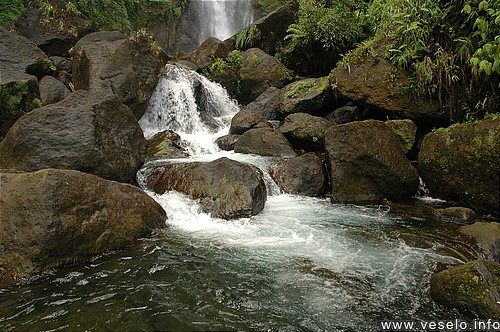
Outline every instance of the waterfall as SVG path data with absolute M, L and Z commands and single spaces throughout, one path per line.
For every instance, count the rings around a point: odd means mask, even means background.
M 195 36 L 198 46 L 205 40 L 210 37 L 215 37 L 221 40 L 224 40 L 232 36 L 241 30 L 247 27 L 253 22 L 254 13 L 251 0 L 191 0 L 188 6 L 188 13 L 194 26 L 194 30 L 198 34 Z
M 415 196 L 414 197 L 420 200 L 430 203 L 442 203 L 446 201 L 436 198 L 431 197 L 430 192 L 427 188 L 425 183 L 423 179 L 419 176 L 419 187 Z
M 187 70 L 173 65 L 167 64 L 149 103 L 147 110 L 139 122 L 146 138 L 149 139 L 157 133 L 168 129 L 177 133 L 185 140 L 190 142 L 190 154 L 194 155 L 202 153 L 212 153 L 218 150 L 213 142 L 215 138 L 222 135 L 224 130 L 226 131 L 231 118 L 235 113 L 239 111 L 239 107 L 236 101 L 232 100 L 224 88 L 218 84 L 193 71 Z

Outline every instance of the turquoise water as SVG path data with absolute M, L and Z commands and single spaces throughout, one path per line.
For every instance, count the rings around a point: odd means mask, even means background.
M 437 307 L 428 297 L 428 282 L 431 274 L 437 269 L 475 257 L 477 253 L 473 247 L 458 239 L 455 225 L 438 222 L 425 213 L 425 203 L 417 201 L 402 207 L 333 205 L 325 199 L 280 195 L 270 197 L 263 212 L 255 217 L 230 221 L 214 219 L 199 211 L 198 205 L 181 194 L 172 192 L 155 198 L 169 211 L 168 227 L 131 248 L 96 257 L 87 264 L 59 269 L 30 282 L 1 286 L 0 331 L 187 331 L 220 330 L 261 331 L 343 330 L 376 330 L 383 319 L 444 319 L 456 317 L 456 313 Z

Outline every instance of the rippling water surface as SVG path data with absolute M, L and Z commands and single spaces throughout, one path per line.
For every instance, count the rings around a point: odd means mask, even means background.
M 144 239 L 135 247 L 97 257 L 87 265 L 63 268 L 29 282 L 2 286 L 0 292 L 0 330 L 46 331 L 61 330 L 81 331 L 230 330 L 331 330 L 376 330 L 381 319 L 413 319 L 452 318 L 454 314 L 436 307 L 427 295 L 429 277 L 438 266 L 459 263 L 476 255 L 474 248 L 457 239 L 456 226 L 437 222 L 424 214 L 386 206 L 333 205 L 325 199 L 280 195 L 269 197 L 265 210 L 256 217 L 229 221 L 214 219 L 199 211 L 198 205 L 181 194 L 173 192 L 154 196 L 169 212 L 168 227 L 148 239 Z M 412 208 L 423 210 L 422 203 L 416 202 Z

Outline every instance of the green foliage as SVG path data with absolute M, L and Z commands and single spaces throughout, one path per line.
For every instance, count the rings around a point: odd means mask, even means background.
M 0 25 L 5 25 L 9 23 L 18 19 L 21 15 L 24 12 L 25 8 L 23 4 L 23 0 L 2 0 L 0 3 Z
M 235 37 L 235 45 L 236 49 L 241 50 L 245 50 L 254 46 L 256 41 L 260 40 L 261 36 L 261 32 L 257 25 L 250 25 L 250 26 L 237 33 Z
M 119 30 L 125 33 L 129 33 L 136 30 L 140 27 L 167 21 L 177 19 L 181 16 L 183 10 L 183 6 L 177 6 L 170 0 L 68 0 L 76 6 L 76 8 L 88 17 L 98 26 L 100 30 Z
M 242 55 L 240 54 L 242 53 L 237 50 L 233 50 L 235 51 L 230 52 L 224 61 L 229 65 L 235 69 L 237 71 L 242 67 L 243 59 Z
M 300 0 L 296 22 L 290 25 L 287 31 L 287 35 L 284 39 L 284 44 L 277 56 L 286 65 L 302 74 L 321 74 L 328 73 L 335 65 L 343 53 L 353 48 L 357 43 L 366 38 L 363 9 L 366 3 L 346 0 L 329 1 L 325 0 Z
M 253 55 L 255 56 L 252 56 L 251 60 L 251 64 L 254 68 L 255 67 L 259 66 L 262 62 L 263 60 L 257 56 Z

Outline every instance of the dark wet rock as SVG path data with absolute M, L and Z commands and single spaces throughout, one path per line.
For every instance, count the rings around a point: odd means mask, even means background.
M 68 88 L 64 84 L 64 83 L 51 76 L 45 76 L 40 80 L 39 85 L 40 97 L 43 105 L 47 105 L 56 103 L 68 97 L 71 93 Z
M 267 120 L 276 120 L 277 116 L 275 110 L 278 100 L 280 89 L 273 87 L 269 87 L 253 101 L 245 106 L 245 108 L 249 109 L 260 115 Z
M 138 238 L 148 235 L 156 228 L 165 227 L 166 214 L 162 207 L 143 191 L 136 187 L 107 180 L 77 171 L 46 169 L 30 173 L 16 172 L 1 170 L 0 175 L 2 212 L 0 216 L 0 272 L 17 277 L 21 277 L 50 268 L 87 259 L 94 255 L 132 245 Z
M 170 190 L 175 190 L 186 194 L 193 199 L 199 199 L 202 209 L 213 217 L 228 219 L 253 216 L 257 214 L 263 209 L 266 199 L 266 190 L 261 171 L 254 166 L 225 158 L 221 158 L 211 162 L 202 162 L 180 163 L 169 165 L 153 170 L 147 178 L 147 187 L 157 193 L 163 193 Z
M 364 120 L 361 117 L 362 113 L 359 107 L 355 105 L 347 105 L 336 109 L 325 116 L 325 118 L 329 120 L 335 124 L 342 124 L 360 120 Z
M 472 123 L 452 126 L 448 128 L 434 131 L 426 135 L 423 140 L 418 158 L 420 175 L 425 182 L 432 196 L 455 202 L 459 205 L 469 207 L 480 213 L 488 213 L 496 217 L 500 215 L 499 175 L 500 163 L 500 118 L 489 118 L 484 120 Z
M 72 169 L 94 174 L 107 179 L 123 182 L 127 182 L 131 180 L 144 161 L 147 148 L 147 143 L 143 135 L 142 131 L 130 109 L 119 101 L 116 96 L 101 97 L 86 91 L 79 91 L 72 94 L 61 102 L 36 109 L 28 113 L 18 120 L 0 143 L 0 168 L 33 171 L 47 168 Z
M 476 218 L 476 213 L 472 210 L 468 208 L 462 207 L 449 207 L 442 209 L 435 209 L 434 214 L 444 220 L 447 221 L 459 224 L 469 224 L 473 223 Z
M 267 122 L 263 117 L 251 110 L 246 108 L 244 108 L 233 116 L 230 127 L 229 132 L 230 135 L 234 134 L 241 135 L 248 130 L 257 127 L 270 127 Z
M 399 144 L 391 131 L 382 121 L 374 120 L 367 120 L 332 126 L 325 137 L 325 148 L 331 183 L 331 201 L 337 203 L 346 203 L 379 202 L 385 198 L 394 201 L 400 201 L 413 196 L 417 191 L 419 184 L 419 179 L 417 171 L 404 155 Z
M 280 131 L 270 128 L 259 128 L 257 129 L 252 129 L 245 132 L 238 140 L 235 145 L 234 151 L 238 153 L 255 154 L 265 156 L 294 157 L 296 157 L 296 154 L 289 142 Z
M 498 304 L 500 301 L 499 289 L 500 291 L 500 264 L 496 262 L 484 260 L 475 260 L 449 269 L 436 274 L 430 279 L 430 296 L 437 302 L 449 308 L 457 309 L 463 315 L 469 318 L 480 318 L 487 319 L 500 317 L 500 307 Z
M 331 122 L 323 118 L 304 113 L 294 113 L 286 117 L 284 123 L 280 128 L 280 130 L 285 136 L 294 148 L 295 149 L 303 149 L 307 151 L 324 151 L 325 136 L 328 129 L 332 126 Z
M 193 51 L 189 59 L 190 62 L 195 64 L 199 69 L 207 68 L 213 64 L 215 58 L 224 58 L 228 55 L 231 50 L 227 45 L 218 39 L 214 37 L 210 37 L 203 42 L 195 51 Z
M 326 178 L 322 160 L 313 153 L 308 153 L 301 156 L 276 163 L 269 166 L 269 173 L 278 186 L 286 193 L 310 196 L 320 196 L 325 193 L 326 185 Z
M 235 144 L 237 140 L 241 137 L 241 135 L 237 135 L 233 134 L 234 135 L 225 135 L 218 138 L 217 138 L 215 142 L 220 149 L 226 151 L 230 151 L 234 150 Z

